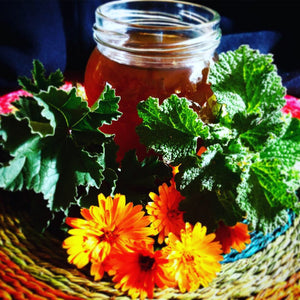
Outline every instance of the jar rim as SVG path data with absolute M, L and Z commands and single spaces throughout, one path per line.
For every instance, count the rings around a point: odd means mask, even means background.
M 95 12 L 96 20 L 93 27 L 94 38 L 101 53 L 108 56 L 121 63 L 126 63 L 129 58 L 137 64 L 146 64 L 160 65 L 162 60 L 166 64 L 179 66 L 199 60 L 203 60 L 212 56 L 220 42 L 221 35 L 221 31 L 219 27 L 220 21 L 220 15 L 214 10 L 199 4 L 178 0 L 116 0 L 104 4 L 98 7 Z
M 206 6 L 201 4 L 178 0 L 123 0 L 115 0 L 103 4 L 97 7 L 96 12 L 96 20 L 98 16 L 99 17 L 104 19 L 115 23 L 120 25 L 129 26 L 136 29 L 149 29 L 147 30 L 162 28 L 166 27 L 169 30 L 177 31 L 193 29 L 197 28 L 212 27 L 220 22 L 221 18 L 218 12 Z M 155 5 L 164 4 L 173 4 L 177 5 L 182 6 L 182 5 L 192 7 L 190 8 L 200 9 L 210 14 L 212 19 L 198 19 L 198 25 L 196 22 L 195 24 L 179 23 L 173 26 L 163 26 L 160 23 L 159 26 L 154 25 L 150 25 L 136 24 L 130 22 L 126 22 L 119 19 L 117 14 L 115 14 L 116 18 L 108 15 L 109 10 L 120 5 L 125 4 L 129 4 L 138 3 L 145 4 L 148 2 Z M 196 15 L 193 16 L 194 21 L 196 21 Z

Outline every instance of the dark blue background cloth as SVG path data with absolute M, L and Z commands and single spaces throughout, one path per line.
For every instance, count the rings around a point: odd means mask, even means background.
M 92 34 L 92 28 L 95 18 L 95 9 L 103 3 L 109 1 L 97 0 L 0 0 L 0 95 L 18 88 L 17 77 L 21 75 L 30 76 L 33 59 L 39 59 L 49 72 L 60 68 L 66 75 L 66 79 L 82 80 L 86 63 L 91 52 L 95 45 Z M 280 1 L 272 0 L 226 0 L 195 0 L 194 2 L 208 6 L 218 11 L 222 17 L 221 24 L 223 35 L 218 52 L 233 50 L 243 44 L 248 44 L 253 48 L 258 49 L 263 53 L 273 53 L 275 62 L 289 94 L 300 97 L 300 63 L 298 46 L 300 1 L 296 0 L 284 0 Z

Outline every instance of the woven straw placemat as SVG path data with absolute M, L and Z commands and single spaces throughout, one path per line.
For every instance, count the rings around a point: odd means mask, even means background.
M 40 234 L 30 227 L 28 216 L 20 215 L 0 202 L 0 299 L 129 299 L 126 295 L 122 295 L 119 290 L 115 289 L 109 279 L 94 283 L 87 270 L 78 270 L 73 266 L 67 263 L 67 255 L 61 246 L 61 241 L 48 233 Z M 300 243 L 299 230 L 300 216 L 294 219 L 291 227 L 262 250 L 247 258 L 228 263 L 222 264 L 222 270 L 208 288 L 199 288 L 196 292 L 181 294 L 177 289 L 155 290 L 155 297 L 162 299 L 298 299 L 300 295 Z

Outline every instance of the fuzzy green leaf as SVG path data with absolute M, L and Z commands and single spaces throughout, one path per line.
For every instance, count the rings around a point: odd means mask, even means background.
M 207 138 L 209 133 L 208 129 L 203 122 L 199 119 L 197 114 L 190 108 L 190 103 L 187 99 L 172 95 L 159 106 L 159 100 L 151 97 L 144 101 L 139 103 L 138 108 L 139 116 L 143 119 L 143 123 L 137 127 L 137 131 L 140 137 L 142 143 L 163 155 L 166 161 L 173 162 L 178 162 L 191 153 L 196 153 L 197 147 L 197 142 L 198 138 Z
M 209 76 L 209 80 L 212 84 L 212 88 L 219 102 L 225 105 L 227 112 L 231 119 L 238 113 L 245 115 L 257 114 L 260 116 L 271 113 L 272 111 L 277 110 L 285 104 L 283 97 L 285 93 L 285 89 L 282 85 L 280 76 L 278 76 L 276 67 L 272 62 L 272 55 L 261 55 L 258 51 L 251 49 L 247 46 L 242 46 L 235 51 L 229 51 L 220 55 L 219 62 L 212 67 Z
M 277 111 L 262 118 L 257 118 L 250 124 L 246 127 L 239 126 L 239 131 L 241 132 L 240 137 L 244 144 L 248 146 L 255 151 L 259 151 L 275 142 L 280 137 L 285 133 L 290 123 L 291 119 L 288 115 L 283 115 L 281 111 Z
M 287 165 L 284 164 L 281 160 L 272 158 L 267 160 L 259 161 L 254 162 L 251 166 L 251 171 L 255 174 L 260 185 L 264 192 L 265 197 L 271 206 L 274 207 L 278 206 L 279 204 L 293 209 L 295 210 L 297 206 L 297 198 L 295 194 L 295 190 L 299 187 L 300 178 L 299 173 L 292 169 Z
M 177 184 L 186 198 L 187 207 L 196 207 L 188 199 L 213 199 L 219 202 L 215 217 L 224 219 L 230 224 L 247 214 L 253 226 L 266 232 L 272 230 L 287 219 L 286 209 L 299 210 L 296 191 L 299 187 L 299 140 L 299 124 L 281 112 L 284 103 L 285 89 L 282 84 L 271 55 L 263 55 L 245 45 L 236 50 L 221 54 L 218 61 L 211 67 L 208 79 L 211 85 L 217 103 L 214 124 L 204 125 L 200 118 L 189 105 L 187 100 L 178 99 L 175 95 L 159 104 L 157 100 L 150 98 L 139 106 L 139 112 L 143 122 L 138 132 L 143 142 L 160 153 L 166 161 L 181 163 L 180 172 L 176 177 Z M 206 150 L 199 158 L 196 154 L 199 140 Z

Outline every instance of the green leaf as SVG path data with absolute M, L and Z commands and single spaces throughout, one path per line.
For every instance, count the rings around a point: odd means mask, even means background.
M 165 160 L 171 162 L 180 162 L 185 156 L 196 152 L 197 148 L 197 142 L 198 138 L 207 138 L 209 134 L 209 128 L 199 119 L 197 114 L 190 108 L 190 103 L 187 99 L 172 95 L 159 106 L 159 100 L 151 97 L 144 101 L 139 103 L 138 108 L 139 116 L 143 119 L 143 123 L 137 127 L 137 133 L 139 134 L 141 142 L 147 146 L 152 148 L 157 152 L 163 155 Z
M 214 175 L 210 170 L 210 165 L 214 162 L 220 160 L 220 155 L 223 151 L 222 147 L 218 144 L 214 144 L 216 145 L 209 146 L 205 152 L 199 157 L 195 155 L 193 156 L 191 155 L 186 157 L 182 162 L 180 166 L 180 173 L 176 177 L 177 182 L 180 189 L 185 193 L 190 191 L 192 192 L 196 190 L 198 191 L 207 190 L 211 191 L 218 187 L 219 180 Z M 220 170 L 219 174 L 222 179 L 223 176 L 222 171 Z M 226 166 L 222 161 L 219 165 Z
M 300 119 L 294 118 L 292 118 L 290 124 L 289 122 L 289 126 L 284 134 L 283 133 L 282 139 L 286 141 L 290 141 L 296 143 L 299 147 L 300 135 Z
M 117 120 L 122 114 L 122 113 L 118 111 L 119 106 L 118 105 L 119 100 L 120 102 L 120 97 L 115 95 L 115 90 L 111 88 L 111 86 L 107 84 L 99 99 L 100 101 L 95 102 L 91 109 L 92 112 L 89 117 L 89 122 L 92 123 L 98 120 L 100 114 L 101 118 L 101 123 L 100 125 L 96 124 L 97 128 L 98 127 L 104 124 L 111 124 L 112 121 Z
M 300 162 L 300 144 L 291 140 L 286 140 L 280 139 L 275 142 L 264 150 L 259 156 L 263 159 L 278 159 L 282 162 L 281 163 L 290 168 L 293 168 L 296 164 Z
M 250 167 L 244 172 L 243 172 L 241 177 L 242 179 L 240 183 L 237 187 L 237 196 L 235 200 L 241 209 L 246 212 L 247 219 L 250 223 L 250 225 L 253 229 L 260 230 L 264 233 L 268 233 L 271 232 L 278 227 L 285 225 L 288 220 L 288 213 L 287 209 L 283 206 L 272 207 L 269 202 L 264 200 L 265 196 L 264 191 L 255 174 L 256 173 L 251 172 Z
M 258 51 L 251 49 L 247 46 L 242 46 L 235 51 L 229 51 L 220 55 L 219 60 L 210 70 L 209 81 L 212 85 L 212 89 L 217 97 L 218 102 L 225 105 L 227 113 L 231 119 L 236 113 L 245 114 L 256 114 L 260 116 L 267 114 L 280 109 L 286 103 L 283 97 L 285 94 L 285 89 L 281 83 L 281 78 L 278 76 L 276 67 L 272 62 L 272 56 L 260 54 Z
M 281 78 L 277 73 L 277 69 L 275 65 L 271 54 L 263 55 L 256 51 L 250 50 L 250 48 L 244 47 L 239 49 L 243 51 L 246 62 L 244 68 L 244 80 L 246 84 L 247 98 L 246 97 L 247 112 L 248 114 L 257 113 L 260 115 L 264 115 L 269 114 L 282 108 L 285 104 L 284 96 L 286 91 L 282 84 Z
M 73 202 L 77 195 L 77 186 L 91 186 L 100 187 L 103 178 L 102 173 L 103 167 L 97 163 L 97 156 L 92 156 L 75 145 L 70 137 L 49 137 L 42 140 L 38 135 L 34 135 L 10 154 L 14 157 L 7 165 L 0 168 L 0 186 L 8 190 L 13 191 L 25 189 L 29 190 L 33 190 L 37 193 L 42 193 L 45 199 L 48 200 L 48 206 L 51 211 L 64 210 Z
M 143 161 L 139 162 L 134 151 L 133 150 L 126 153 L 121 163 L 121 168 L 118 175 L 118 179 L 115 192 L 120 193 L 126 195 L 126 199 L 136 204 L 146 205 L 149 200 L 150 202 L 149 193 L 157 190 L 158 183 L 165 181 L 171 177 L 171 168 L 168 167 L 154 156 L 145 158 Z
M 175 178 L 178 186 L 185 199 L 181 205 L 181 209 L 185 212 L 185 220 L 194 223 L 198 221 L 207 226 L 209 231 L 213 231 L 216 227 L 220 219 L 224 220 L 227 224 L 234 225 L 237 221 L 241 219 L 244 214 L 235 201 L 235 196 L 232 191 L 239 181 L 239 176 L 230 172 L 226 167 L 222 155 L 222 148 L 214 145 L 206 150 L 200 157 L 192 156 L 186 158 L 180 166 L 179 171 Z
M 246 96 L 244 77 L 240 75 L 243 74 L 243 61 L 244 61 L 242 53 L 238 50 L 234 51 L 235 52 L 229 51 L 224 54 L 220 54 L 218 62 L 212 66 L 210 70 L 209 77 L 209 81 L 212 85 L 212 89 L 217 99 L 218 103 L 222 104 L 226 107 L 226 111 L 228 115 L 232 118 L 236 113 L 243 113 L 246 109 L 246 105 L 244 99 Z
M 50 209 L 53 210 L 65 209 L 69 207 L 70 203 L 77 197 L 77 187 L 84 186 L 85 188 L 94 187 L 100 188 L 104 176 L 103 174 L 104 166 L 98 163 L 98 156 L 92 155 L 76 146 L 71 138 L 67 138 L 61 145 L 56 145 L 57 149 L 56 166 L 59 176 L 56 186 L 55 193 L 52 202 L 50 197 L 49 201 Z M 53 147 L 55 145 L 49 145 Z M 57 148 L 61 146 L 61 149 Z
M 81 119 L 86 117 L 86 116 L 90 111 L 86 101 L 76 95 L 76 89 L 72 88 L 69 92 L 64 91 L 51 86 L 48 91 L 42 91 L 38 94 L 34 96 L 35 101 L 40 105 L 44 107 L 44 111 L 42 111 L 42 114 L 48 116 L 49 119 L 55 118 L 55 127 L 62 128 L 62 127 L 72 129 Z M 92 128 L 95 129 L 96 127 Z
M 181 164 L 180 172 L 176 177 L 177 185 L 186 198 L 185 202 L 189 208 L 195 208 L 202 204 L 191 203 L 204 196 L 206 200 L 210 197 L 218 202 L 214 219 L 223 218 L 229 225 L 247 215 L 253 226 L 267 232 L 286 221 L 287 209 L 299 210 L 298 199 L 295 192 L 299 187 L 299 124 L 289 116 L 282 114 L 281 109 L 285 103 L 284 97 L 285 91 L 271 55 L 263 55 L 245 45 L 236 50 L 221 54 L 218 61 L 211 67 L 208 80 L 214 93 L 208 104 L 216 119 L 213 124 L 204 124 L 200 117 L 208 118 L 205 111 L 198 116 L 192 109 L 188 100 L 173 96 L 159 104 L 157 99 L 150 98 L 139 105 L 139 113 L 144 123 L 137 129 L 143 143 L 162 154 L 164 160 Z M 198 145 L 206 147 L 206 151 L 197 157 Z M 190 215 L 194 215 L 190 209 Z
M 291 118 L 287 115 L 283 115 L 281 111 L 277 111 L 262 118 L 257 118 L 252 121 L 247 127 L 243 121 L 241 125 L 237 125 L 239 131 L 241 132 L 240 137 L 243 143 L 248 146 L 254 151 L 259 151 L 277 141 L 286 131 L 289 125 Z M 237 124 L 237 122 L 234 123 Z
M 116 187 L 118 180 L 119 172 L 119 165 L 116 161 L 116 155 L 118 147 L 112 140 L 104 145 L 104 151 L 102 156 L 100 156 L 98 160 L 100 164 L 105 166 L 103 173 L 104 178 L 101 184 L 100 188 L 93 188 L 95 187 L 81 189 L 80 194 L 76 201 L 80 207 L 84 207 L 88 208 L 93 205 L 98 205 L 98 194 L 102 193 L 107 196 L 115 194 Z
M 37 94 L 38 93 L 42 90 L 47 90 L 49 86 L 53 86 L 58 88 L 62 86 L 64 83 L 64 77 L 61 71 L 59 70 L 56 71 L 52 73 L 47 77 L 45 75 L 45 70 L 43 64 L 38 60 L 33 60 L 33 69 L 31 73 L 33 78 L 32 80 L 24 76 L 19 77 L 18 80 L 19 85 L 25 90 L 33 94 Z
M 291 208 L 295 210 L 299 210 L 299 205 L 297 199 L 297 197 L 295 193 L 300 186 L 300 173 L 286 165 L 282 160 L 274 158 L 269 159 L 265 159 L 261 161 L 258 160 L 251 165 L 251 170 L 255 175 L 264 193 L 264 195 L 271 207 L 281 206 Z
M 249 220 L 255 228 L 268 232 L 283 224 L 287 219 L 286 209 L 290 208 L 299 212 L 299 206 L 296 191 L 299 187 L 299 170 L 297 170 L 297 160 L 299 160 L 299 126 L 298 121 L 291 120 L 290 116 L 282 114 L 281 109 L 285 103 L 284 96 L 285 90 L 281 83 L 281 79 L 278 75 L 276 67 L 272 62 L 272 55 L 263 55 L 247 46 L 242 46 L 234 52 L 230 51 L 221 55 L 219 62 L 212 67 L 209 79 L 218 102 L 224 105 L 222 113 L 219 117 L 219 122 L 233 132 L 232 141 L 225 140 L 222 144 L 225 165 L 233 172 L 241 177 L 229 190 L 225 183 L 220 190 L 220 195 L 229 195 L 242 211 L 246 212 Z M 214 136 L 214 128 L 211 128 L 211 136 Z M 218 196 L 219 201 L 223 202 L 222 196 Z
M 39 134 L 42 138 L 48 135 L 53 135 L 55 130 L 55 123 L 53 114 L 49 110 L 47 115 L 42 115 L 46 112 L 43 110 L 46 104 L 42 103 L 39 103 L 30 97 L 20 97 L 17 101 L 12 104 L 17 108 L 15 115 L 18 120 L 26 120 L 32 132 Z
M 107 135 L 101 132 L 98 127 L 109 120 L 115 118 L 119 115 L 117 102 L 119 99 L 108 85 L 93 109 L 89 108 L 86 101 L 77 96 L 75 87 L 68 92 L 50 86 L 46 91 L 42 91 L 32 97 L 23 97 L 15 104 L 18 108 L 17 113 L 2 116 L 0 132 L 2 146 L 5 151 L 9 152 L 11 159 L 1 165 L 0 172 L 0 187 L 12 191 L 28 189 L 43 195 L 51 212 L 61 210 L 65 211 L 81 197 L 80 192 L 83 187 L 86 194 L 93 188 L 100 189 L 104 178 L 113 178 L 106 171 L 105 146 L 112 143 L 113 136 Z M 101 104 L 102 100 L 107 105 L 112 102 L 108 114 L 106 108 Z

